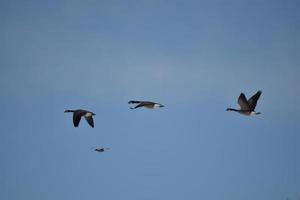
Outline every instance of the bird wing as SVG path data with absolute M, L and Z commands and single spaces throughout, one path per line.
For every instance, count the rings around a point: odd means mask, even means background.
M 258 99 L 259 99 L 262 92 L 260 91 L 259 91 L 249 99 L 248 102 L 249 105 L 251 110 L 254 111 L 255 107 L 256 107 Z
M 85 115 L 85 118 L 89 125 L 94 128 L 94 122 L 92 116 L 91 116 L 86 117 Z
M 79 123 L 81 119 L 81 114 L 78 112 L 74 112 L 73 115 L 73 123 L 75 127 L 78 127 Z
M 136 101 L 132 100 L 127 103 L 130 104 L 141 103 L 141 101 Z
M 133 103 L 131 104 L 138 103 L 138 105 L 135 105 L 137 106 L 131 108 L 131 109 L 135 109 L 141 107 L 150 107 L 154 105 L 155 103 L 154 102 L 146 101 L 130 101 L 127 103 Z
M 128 104 L 134 104 L 138 103 L 142 105 L 142 106 L 146 105 L 155 104 L 155 102 L 147 101 L 129 101 Z
M 241 93 L 238 99 L 238 104 L 240 105 L 241 109 L 242 110 L 246 110 L 246 111 L 250 110 L 250 107 L 246 98 L 244 94 L 245 93 Z

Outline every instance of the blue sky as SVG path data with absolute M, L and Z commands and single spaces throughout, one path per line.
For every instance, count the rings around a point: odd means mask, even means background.
M 244 0 L 214 1 L 105 1 L 17 1 L 0 1 L 0 71 L 1 139 L 0 198 L 8 200 L 27 199 L 98 199 L 115 200 L 120 199 L 141 200 L 159 199 L 256 200 L 271 199 L 276 200 L 300 198 L 299 118 L 300 84 L 300 13 L 300 2 L 291 0 L 257 1 Z M 264 91 L 256 109 L 263 114 L 255 117 L 247 117 L 224 111 L 228 106 L 237 107 L 237 96 L 243 91 L 248 98 L 258 90 Z M 95 129 L 90 128 L 83 120 L 78 129 L 72 126 L 72 115 L 63 113 L 64 109 L 86 108 L 95 112 Z M 151 100 L 159 102 L 167 106 L 158 110 L 128 109 L 127 101 L 132 99 Z M 91 151 L 92 147 L 111 147 L 110 151 L 101 154 Z

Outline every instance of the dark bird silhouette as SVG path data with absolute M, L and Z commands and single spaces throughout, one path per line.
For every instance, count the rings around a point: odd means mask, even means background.
M 262 92 L 260 91 L 259 91 L 249 99 L 247 100 L 245 95 L 243 94 L 245 93 L 241 93 L 238 99 L 238 104 L 240 105 L 240 109 L 227 108 L 226 111 L 234 111 L 239 113 L 242 114 L 249 116 L 250 115 L 256 115 L 261 114 L 260 112 L 256 112 L 255 110 L 257 103 L 258 99 L 259 99 Z
M 78 127 L 79 125 L 79 123 L 81 119 L 81 117 L 85 117 L 86 120 L 90 126 L 94 128 L 94 124 L 93 117 L 91 116 L 96 115 L 96 114 L 90 111 L 79 109 L 75 110 L 67 110 L 63 111 L 66 113 L 68 112 L 72 112 L 73 114 L 73 121 L 74 127 Z
M 95 148 L 94 151 L 101 152 L 103 152 L 110 149 L 111 148 Z
M 154 109 L 162 107 L 164 107 L 164 105 L 158 103 L 147 101 L 134 101 L 132 100 L 127 103 L 129 104 L 138 104 L 134 107 L 130 107 L 130 109 L 135 109 L 140 107 L 144 107 L 150 109 Z

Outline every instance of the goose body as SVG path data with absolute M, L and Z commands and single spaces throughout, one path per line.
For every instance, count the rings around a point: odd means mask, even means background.
M 111 148 L 95 148 L 94 151 L 101 152 L 103 152 L 110 149 Z
M 81 117 L 84 117 L 88 123 L 92 128 L 94 128 L 94 124 L 93 117 L 91 116 L 96 115 L 96 114 L 90 111 L 79 109 L 75 110 L 67 110 L 63 111 L 66 113 L 68 112 L 72 112 L 73 114 L 73 121 L 74 127 L 78 127 L 79 125 L 79 123 L 81 119 Z
M 132 107 L 129 108 L 131 109 L 135 109 L 140 107 L 144 107 L 150 109 L 154 109 L 162 107 L 164 107 L 164 105 L 157 103 L 149 101 L 134 101 L 132 100 L 127 103 L 129 104 L 137 104 L 136 106 Z
M 227 107 L 226 111 L 234 111 L 244 115 L 250 116 L 251 115 L 256 115 L 261 114 L 260 112 L 256 112 L 255 110 L 257 103 L 258 99 L 259 99 L 262 92 L 260 91 L 259 91 L 249 99 L 247 100 L 245 95 L 243 94 L 245 93 L 241 93 L 238 99 L 238 104 L 240 105 L 240 109 L 228 108 Z

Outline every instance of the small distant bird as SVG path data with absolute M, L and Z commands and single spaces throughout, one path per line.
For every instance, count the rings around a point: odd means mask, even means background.
M 90 111 L 79 109 L 75 110 L 66 110 L 64 111 L 65 113 L 70 112 L 74 113 L 73 114 L 73 121 L 74 127 L 78 127 L 79 125 L 79 123 L 81 119 L 81 117 L 85 117 L 86 120 L 91 127 L 94 128 L 94 124 L 93 117 L 91 116 L 96 115 L 96 114 Z
M 260 112 L 256 112 L 255 109 L 255 108 L 257 104 L 258 99 L 259 99 L 262 92 L 260 91 L 259 91 L 249 99 L 247 100 L 245 95 L 243 94 L 245 93 L 241 93 L 238 99 L 238 104 L 240 105 L 240 109 L 239 110 L 231 108 L 227 108 L 226 111 L 233 111 L 237 112 L 241 114 L 248 115 L 256 115 L 261 114 Z
M 162 107 L 164 107 L 164 105 L 158 103 L 147 101 L 134 101 L 132 100 L 127 103 L 129 104 L 139 104 L 134 107 L 130 107 L 130 109 L 135 109 L 140 107 L 144 107 L 150 109 L 154 109 Z
M 103 152 L 110 149 L 111 148 L 95 148 L 94 151 L 101 152 Z

